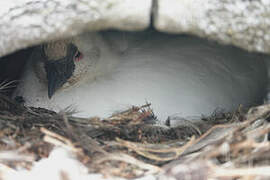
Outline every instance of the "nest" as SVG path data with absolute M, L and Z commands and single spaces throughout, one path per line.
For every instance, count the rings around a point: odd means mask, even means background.
M 233 113 L 226 113 L 218 112 L 209 117 L 203 117 L 194 123 L 184 119 L 178 127 L 171 127 L 159 124 L 149 104 L 139 107 L 133 107 L 123 112 L 117 113 L 106 119 L 101 119 L 97 117 L 89 118 L 75 118 L 72 111 L 67 110 L 58 113 L 40 108 L 26 107 L 21 104 L 1 95 L 0 104 L 0 178 L 6 180 L 26 177 L 29 179 L 34 177 L 42 179 L 42 173 L 37 177 L 38 172 L 46 172 L 52 175 L 51 171 L 55 170 L 55 179 L 75 179 L 79 177 L 90 178 L 90 174 L 101 174 L 105 177 L 120 177 L 129 179 L 147 176 L 158 179 L 187 179 L 194 180 L 217 179 L 270 179 L 270 147 L 268 139 L 268 134 L 270 130 L 270 125 L 267 121 L 270 113 L 270 105 L 257 106 L 245 111 L 240 108 Z M 74 175 L 78 168 L 80 174 Z M 73 167 L 69 171 L 67 166 Z

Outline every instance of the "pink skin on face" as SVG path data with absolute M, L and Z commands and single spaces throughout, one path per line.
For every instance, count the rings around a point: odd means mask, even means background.
M 75 61 L 77 61 L 77 62 L 81 60 L 83 58 L 83 54 L 81 52 L 77 51 L 76 55 L 74 57 Z

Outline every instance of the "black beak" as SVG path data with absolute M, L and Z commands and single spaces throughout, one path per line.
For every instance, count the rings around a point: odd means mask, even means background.
M 50 60 L 45 62 L 45 69 L 47 74 L 48 86 L 48 97 L 51 98 L 56 91 L 63 86 L 63 84 L 67 82 L 67 80 L 71 77 L 73 73 L 75 68 L 74 59 L 76 55 L 78 52 L 77 47 L 72 44 L 71 43 L 68 47 L 67 56 L 61 59 L 57 60 Z

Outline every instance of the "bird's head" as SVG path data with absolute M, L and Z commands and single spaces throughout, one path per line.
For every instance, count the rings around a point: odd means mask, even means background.
M 43 80 L 47 84 L 48 88 L 48 97 L 51 98 L 58 89 L 69 87 L 79 81 L 94 65 L 100 57 L 100 50 L 98 46 L 97 39 L 89 33 L 85 35 L 63 40 L 56 41 L 47 43 L 37 48 L 34 53 L 34 57 L 39 60 L 34 62 L 35 71 L 39 79 Z

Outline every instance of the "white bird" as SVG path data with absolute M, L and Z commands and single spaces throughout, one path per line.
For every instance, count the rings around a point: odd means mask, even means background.
M 228 46 L 223 46 L 194 37 L 179 35 L 170 35 L 147 30 L 149 31 L 128 33 L 120 32 L 85 33 L 76 37 L 63 41 L 54 42 L 38 48 L 34 51 L 27 65 L 23 76 L 14 96 L 22 96 L 28 106 L 42 107 L 57 111 L 72 105 L 78 112 L 77 116 L 82 117 L 98 116 L 106 117 L 117 111 L 125 109 L 133 105 L 143 105 L 146 101 L 151 103 L 154 111 L 160 120 L 165 120 L 169 115 L 177 114 L 182 117 L 193 116 L 209 115 L 217 109 L 222 109 L 226 111 L 232 111 L 241 104 L 248 107 L 262 102 L 266 92 L 267 70 L 262 56 L 248 53 L 236 48 Z

